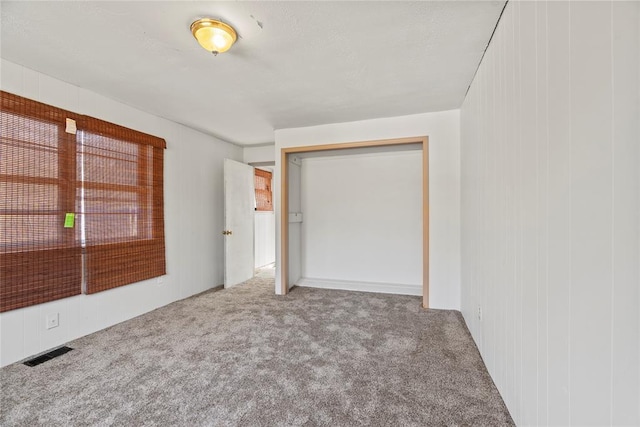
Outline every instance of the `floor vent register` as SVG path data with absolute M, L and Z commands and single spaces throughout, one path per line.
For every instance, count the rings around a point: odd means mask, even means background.
M 36 366 L 55 358 L 67 353 L 73 350 L 71 347 L 63 346 L 29 360 L 24 362 L 23 364 L 31 367 Z

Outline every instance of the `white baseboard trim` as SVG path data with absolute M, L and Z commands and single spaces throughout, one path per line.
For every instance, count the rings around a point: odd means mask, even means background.
M 422 296 L 422 285 L 392 284 L 394 283 L 380 283 L 352 281 L 321 279 L 303 277 L 296 282 L 296 286 L 328 289 L 356 291 L 407 295 Z

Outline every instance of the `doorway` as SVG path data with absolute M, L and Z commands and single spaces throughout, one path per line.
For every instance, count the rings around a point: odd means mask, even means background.
M 263 276 L 267 276 L 275 272 L 275 215 L 273 203 L 273 175 L 274 165 L 262 165 L 254 165 L 255 185 L 255 196 L 256 204 L 255 208 L 254 237 L 254 263 L 255 275 Z
M 269 274 L 269 266 L 272 266 L 271 271 L 275 272 L 273 266 L 275 259 L 275 217 L 272 200 L 272 177 L 273 165 L 250 165 L 226 158 L 224 164 L 224 229 L 222 233 L 224 237 L 224 287 L 229 288 L 238 284 L 248 281 L 259 273 L 263 275 Z

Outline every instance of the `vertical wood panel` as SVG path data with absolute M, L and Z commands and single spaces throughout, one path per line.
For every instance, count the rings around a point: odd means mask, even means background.
M 539 424 L 548 426 L 548 292 L 549 264 L 548 251 L 549 229 L 549 215 L 550 211 L 548 202 L 549 184 L 549 140 L 548 63 L 547 2 L 540 0 L 537 4 L 536 17 L 536 81 L 537 103 L 536 122 L 537 168 L 538 180 L 537 185 L 537 217 L 539 218 L 537 234 L 538 241 L 537 284 L 537 378 L 537 403 L 537 419 Z
M 636 42 L 640 36 L 640 2 L 614 2 L 612 6 L 612 35 L 613 111 L 612 136 L 613 190 L 613 241 L 612 264 L 613 296 L 611 310 L 613 316 L 611 325 L 612 341 L 612 400 L 612 425 L 631 425 L 639 421 L 633 414 L 640 412 L 639 388 L 640 384 L 640 363 L 638 346 L 629 348 L 628 337 L 640 337 L 640 318 L 638 305 L 640 282 L 638 266 L 638 239 L 630 239 L 628 235 L 640 236 L 638 228 L 639 211 L 638 194 L 640 131 L 640 112 L 638 102 L 640 97 L 639 50 Z
M 570 145 L 571 129 L 566 123 L 570 123 L 570 6 L 568 2 L 549 2 L 548 10 L 549 68 L 548 72 L 549 110 L 549 175 L 550 183 L 548 196 L 549 212 L 549 304 L 548 323 L 550 327 L 549 335 L 548 370 L 549 379 L 548 410 L 548 422 L 552 425 L 570 425 L 569 376 L 570 371 L 569 360 L 570 313 L 571 309 L 570 293 L 571 285 L 570 221 L 571 161 Z
M 572 288 L 571 349 L 571 390 L 572 422 L 581 425 L 603 425 L 610 422 L 610 366 L 611 350 L 609 340 L 593 337 L 609 337 L 611 329 L 611 267 L 612 187 L 611 116 L 612 112 L 611 61 L 611 24 L 609 3 L 583 3 L 572 9 L 571 46 L 572 162 L 572 227 L 571 231 L 572 253 Z
M 516 257 L 515 264 L 516 276 L 515 280 L 516 294 L 515 320 L 516 326 L 515 358 L 517 369 L 516 377 L 517 381 L 514 399 L 517 403 L 514 414 L 514 420 L 522 420 L 524 400 L 523 395 L 523 377 L 524 373 L 523 354 L 524 343 L 523 330 L 523 250 L 522 207 L 522 181 L 521 177 L 523 140 L 520 129 L 523 118 L 521 101 L 523 88 L 522 81 L 522 19 L 521 2 L 513 3 L 514 11 L 514 41 L 515 51 L 512 59 L 515 65 L 516 95 L 513 106 L 515 114 L 515 119 L 513 124 L 515 155 L 510 161 L 516 165 L 516 170 L 514 174 L 514 203 L 515 220 L 514 231 L 516 243 Z
M 503 125 L 505 129 L 504 139 L 505 191 L 504 201 L 505 205 L 505 240 L 504 244 L 505 258 L 503 287 L 506 298 L 504 305 L 505 311 L 504 323 L 507 329 L 504 344 L 503 357 L 505 361 L 506 376 L 505 381 L 505 403 L 512 407 L 516 405 L 517 367 L 515 353 L 515 345 L 518 334 L 515 319 L 518 312 L 516 308 L 517 296 L 515 283 L 516 279 L 516 253 L 514 191 L 514 182 L 517 170 L 513 161 L 516 151 L 514 122 L 516 118 L 516 114 L 513 108 L 516 98 L 516 65 L 512 59 L 515 53 L 515 32 L 512 8 L 505 12 L 505 49 L 503 56 L 505 71 L 505 97 L 504 101 L 505 115 Z
M 522 90 L 520 99 L 521 115 L 520 136 L 521 140 L 520 167 L 521 224 L 522 236 L 522 280 L 523 292 L 522 297 L 525 303 L 522 307 L 522 342 L 523 346 L 522 361 L 522 397 L 524 403 L 522 409 L 522 420 L 524 424 L 538 425 L 537 413 L 538 401 L 538 365 L 537 355 L 538 339 L 537 332 L 538 320 L 537 316 L 538 290 L 538 220 L 538 172 L 536 163 L 538 154 L 537 125 L 537 94 L 536 90 L 537 52 L 536 2 L 522 2 L 520 16 L 521 52 L 521 78 Z

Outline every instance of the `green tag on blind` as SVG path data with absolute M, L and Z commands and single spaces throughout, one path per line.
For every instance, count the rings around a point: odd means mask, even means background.
M 73 213 L 66 213 L 64 223 L 64 228 L 73 228 L 74 226 L 75 218 L 75 214 Z

